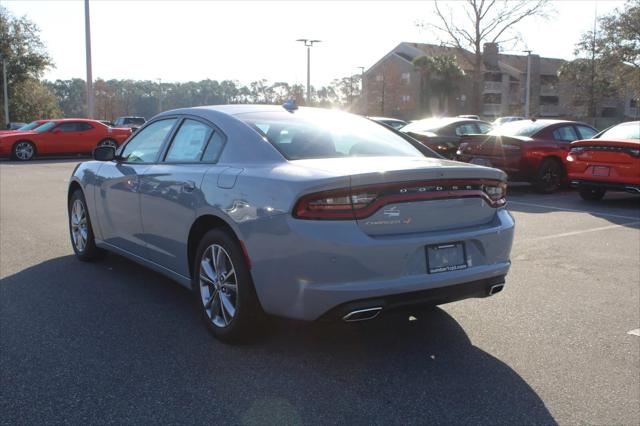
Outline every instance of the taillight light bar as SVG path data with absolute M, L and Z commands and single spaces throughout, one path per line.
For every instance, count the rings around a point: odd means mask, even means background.
M 300 219 L 327 220 L 348 220 L 361 219 L 371 216 L 382 207 L 388 204 L 406 202 L 441 199 L 478 197 L 484 199 L 490 206 L 497 208 L 506 205 L 506 182 L 494 180 L 440 180 L 438 181 L 424 181 L 360 186 L 350 189 L 330 190 L 306 195 L 300 198 L 293 209 L 293 216 Z

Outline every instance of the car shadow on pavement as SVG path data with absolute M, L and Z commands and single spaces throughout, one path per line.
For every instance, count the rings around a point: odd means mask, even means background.
M 418 319 L 410 322 L 407 316 L 388 316 L 363 324 L 307 323 L 270 319 L 261 336 L 248 345 L 228 345 L 213 339 L 201 322 L 191 293 L 174 282 L 118 256 L 111 255 L 97 263 L 81 263 L 72 256 L 54 258 L 0 280 L 0 334 L 3 348 L 0 354 L 0 410 L 8 423 L 110 423 L 279 424 L 413 424 L 417 423 L 532 424 L 555 423 L 540 397 L 513 369 L 492 355 L 474 346 L 455 318 L 438 308 L 416 315 Z

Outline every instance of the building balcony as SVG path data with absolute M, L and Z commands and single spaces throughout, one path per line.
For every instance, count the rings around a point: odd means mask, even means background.
M 559 114 L 559 106 L 557 105 L 540 105 L 539 110 L 539 115 L 548 117 L 551 116 L 558 116 Z
M 485 81 L 484 83 L 484 87 L 483 92 L 486 93 L 502 93 L 502 82 Z
M 501 114 L 501 104 L 484 104 L 483 107 L 483 115 L 488 116 L 496 116 Z

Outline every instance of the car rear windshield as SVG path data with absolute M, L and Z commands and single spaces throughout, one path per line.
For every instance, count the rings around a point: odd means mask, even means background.
M 440 118 L 430 118 L 412 122 L 402 128 L 402 132 L 436 132 L 443 127 L 453 122 L 449 120 L 444 120 Z
M 488 133 L 489 135 L 508 136 L 519 136 L 530 137 L 548 125 L 542 122 L 527 120 L 520 120 L 518 121 L 513 121 L 505 123 L 493 129 Z
M 636 121 L 634 122 L 622 123 L 602 132 L 598 137 L 600 139 L 623 139 L 640 140 L 640 122 Z
M 145 119 L 140 117 L 129 117 L 124 119 L 124 124 L 134 124 L 141 125 L 145 123 Z
M 299 110 L 292 113 L 286 111 L 239 114 L 235 117 L 249 125 L 268 141 L 288 160 L 366 156 L 423 156 L 420 152 L 402 137 L 387 128 L 362 117 L 336 111 L 316 110 Z

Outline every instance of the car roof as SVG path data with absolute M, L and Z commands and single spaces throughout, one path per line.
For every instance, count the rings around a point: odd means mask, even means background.
M 99 120 L 90 119 L 84 118 L 61 118 L 57 119 L 50 119 L 45 121 L 50 121 L 58 123 L 68 122 L 72 121 L 73 122 L 87 122 L 92 123 L 99 122 Z
M 385 120 L 390 121 L 407 122 L 404 120 L 395 118 L 385 117 L 374 116 L 370 116 L 367 118 L 374 120 Z

